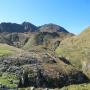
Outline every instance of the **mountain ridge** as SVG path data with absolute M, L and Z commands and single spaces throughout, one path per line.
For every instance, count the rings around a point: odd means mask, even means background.
M 64 32 L 69 33 L 67 30 L 60 26 L 52 23 L 41 25 L 43 26 L 37 26 L 29 22 L 24 22 L 21 24 L 14 23 L 8 22 L 4 22 L 0 23 L 0 32 L 11 32 L 9 33 L 14 32 L 20 32 L 18 33 L 23 32 L 32 32 L 45 31 L 47 29 L 48 32 L 50 28 L 51 32 Z

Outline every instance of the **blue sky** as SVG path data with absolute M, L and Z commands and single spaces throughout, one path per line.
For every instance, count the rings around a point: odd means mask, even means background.
M 54 23 L 64 27 L 65 28 L 69 31 L 73 33 L 78 34 L 84 29 L 90 25 L 90 0 L 0 0 L 0 22 L 11 22 L 22 23 L 23 21 L 27 21 L 32 23 L 36 25 L 42 25 L 46 23 Z

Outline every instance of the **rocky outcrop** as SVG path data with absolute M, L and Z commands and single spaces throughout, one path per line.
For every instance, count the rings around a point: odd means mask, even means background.
M 23 53 L 25 54 L 19 56 L 15 56 L 1 57 L 0 60 L 0 72 L 5 73 L 5 72 L 8 73 L 13 73 L 18 77 L 19 81 L 18 86 L 19 84 L 19 87 L 35 86 L 36 87 L 50 87 L 48 88 L 60 87 L 71 84 L 75 84 L 80 83 L 88 82 L 88 78 L 80 71 L 78 70 L 74 67 L 73 66 L 66 63 L 65 63 L 57 57 L 51 56 L 47 54 L 42 54 L 41 58 L 40 56 L 39 58 L 38 55 L 31 54 L 27 53 Z

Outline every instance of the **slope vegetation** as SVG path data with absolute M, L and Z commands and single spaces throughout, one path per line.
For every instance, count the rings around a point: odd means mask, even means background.
M 5 56 L 14 55 L 21 52 L 22 50 L 19 49 L 12 46 L 10 46 L 6 44 L 0 44 L 0 57 Z
M 78 36 L 76 36 L 69 38 L 68 38 L 62 41 L 60 45 L 56 50 L 56 53 L 60 56 L 62 56 L 68 58 L 71 63 L 76 67 L 80 69 L 88 75 L 89 78 L 90 76 L 90 27 L 86 29 Z

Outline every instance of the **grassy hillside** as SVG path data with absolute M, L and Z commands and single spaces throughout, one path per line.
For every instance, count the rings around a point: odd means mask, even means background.
M 5 86 L 9 88 L 16 88 L 17 86 L 17 84 L 19 81 L 16 76 L 15 74 L 7 73 L 3 73 L 2 76 L 0 74 L 0 85 Z M 14 81 L 14 82 L 13 83 L 13 81 Z
M 6 44 L 0 44 L 0 56 L 6 56 L 16 54 L 21 52 L 22 50 L 19 49 L 12 46 L 10 46 Z
M 89 78 L 90 76 L 90 28 L 88 28 L 82 32 L 79 36 L 75 36 L 70 38 L 68 38 L 62 41 L 60 45 L 56 50 L 56 54 L 59 56 L 62 56 L 68 58 L 71 63 L 76 67 L 82 70 L 84 71 L 82 72 L 85 72 L 88 76 Z
M 19 49 L 12 46 L 10 46 L 6 44 L 1 44 L 0 42 L 0 87 L 5 87 L 12 88 L 16 88 L 17 86 L 18 81 L 19 82 L 15 74 L 5 71 L 5 66 L 4 68 L 5 63 L 4 65 L 3 62 L 5 60 L 7 60 L 8 63 L 10 59 L 6 58 L 8 57 L 9 56 L 15 55 L 13 56 L 16 57 L 14 56 L 18 54 L 23 51 Z M 6 66 L 7 66 L 6 68 L 7 70 L 9 65 L 10 66 L 13 64 L 8 65 L 7 63 Z M 7 59 L 2 60 L 4 57 L 7 57 L 5 58 Z

